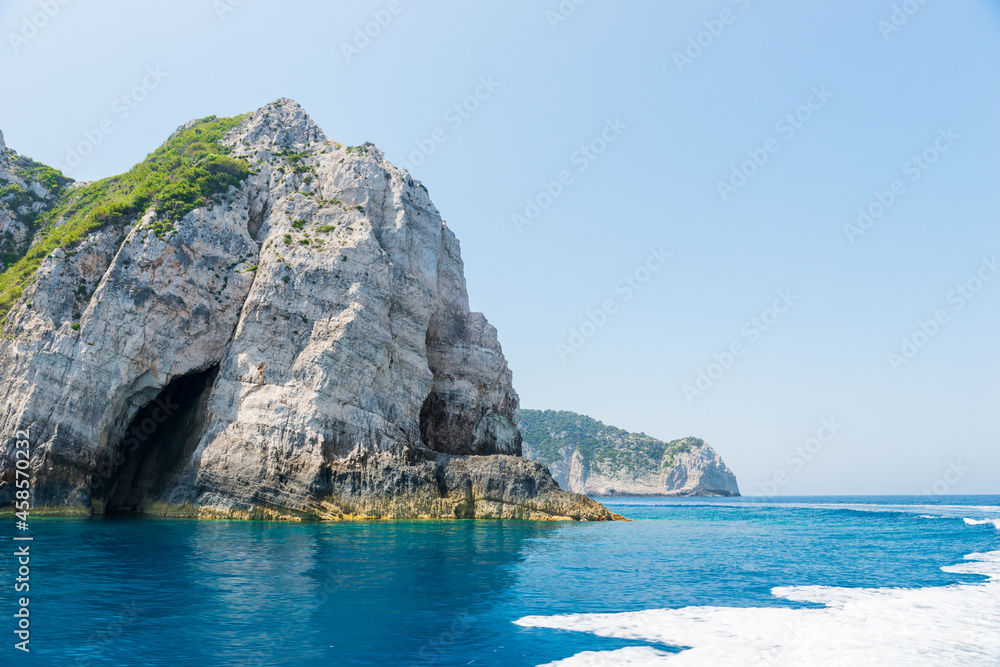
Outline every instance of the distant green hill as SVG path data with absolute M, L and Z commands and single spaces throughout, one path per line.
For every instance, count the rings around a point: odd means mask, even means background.
M 714 449 L 701 440 L 693 437 L 665 442 L 641 433 L 631 433 L 586 416 L 567 411 L 521 409 L 516 419 L 522 435 L 524 456 L 546 464 L 561 488 L 588 495 L 601 496 L 739 496 L 739 488 L 735 476 Z
M 533 451 L 533 458 L 546 464 L 551 464 L 563 458 L 559 450 L 567 446 L 575 447 L 582 455 L 592 469 L 611 471 L 624 468 L 638 472 L 657 472 L 674 467 L 676 454 L 689 451 L 694 446 L 704 445 L 703 441 L 691 438 L 665 442 L 642 433 L 633 433 L 603 423 L 587 416 L 567 411 L 521 409 L 518 414 L 518 424 L 525 442 Z

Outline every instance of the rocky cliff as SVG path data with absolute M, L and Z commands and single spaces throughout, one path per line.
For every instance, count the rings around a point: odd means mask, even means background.
M 664 442 L 643 434 L 630 433 L 585 416 L 566 411 L 544 411 L 521 409 L 518 414 L 518 423 L 524 438 L 524 456 L 548 465 L 560 487 L 577 493 L 598 496 L 740 496 L 736 478 L 717 453 L 701 440 L 691 437 L 669 442 Z
M 55 205 L 71 181 L 55 170 L 40 164 L 7 149 L 2 132 L 0 132 L 0 266 L 5 267 L 25 254 L 37 230 L 38 220 Z
M 0 342 L 0 433 L 0 507 L 13 506 L 18 432 L 29 441 L 33 504 L 41 511 L 60 513 L 140 512 L 157 515 L 244 518 L 341 518 L 362 517 L 620 519 L 586 497 L 559 489 L 543 465 L 521 458 L 521 438 L 512 420 L 519 401 L 494 329 L 480 313 L 470 312 L 459 245 L 420 183 L 393 165 L 372 144 L 350 147 L 331 141 L 297 104 L 285 98 L 241 118 L 192 120 L 127 175 L 71 187 L 48 171 L 48 190 L 7 168 L 0 181 L 36 195 L 29 208 L 12 209 L 12 191 L 2 199 L 24 228 L 6 222 L 14 240 L 0 283 L 3 338 Z

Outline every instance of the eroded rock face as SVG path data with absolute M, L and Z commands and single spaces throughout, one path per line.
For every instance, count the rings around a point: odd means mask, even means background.
M 589 416 L 567 411 L 519 409 L 517 419 L 524 436 L 524 456 L 547 464 L 561 488 L 583 494 L 606 496 L 740 496 L 736 477 L 715 450 L 700 439 L 689 437 L 666 442 L 643 433 L 630 432 L 604 423 Z
M 561 458 L 548 466 L 560 487 L 570 491 L 591 496 L 664 496 L 668 497 L 715 496 L 740 496 L 736 477 L 713 448 L 697 438 L 686 438 L 671 444 L 680 444 L 679 450 L 657 466 L 638 468 L 625 465 L 614 468 L 606 465 L 594 467 L 574 445 L 568 445 L 560 450 Z M 538 453 L 526 444 L 525 457 L 536 458 Z
M 740 496 L 736 477 L 713 448 L 702 442 L 700 446 L 692 445 L 691 449 L 677 454 L 677 465 L 667 473 L 663 481 L 666 488 L 674 489 L 671 495 L 726 496 Z
M 558 489 L 543 466 L 521 459 L 521 438 L 512 420 L 518 401 L 495 331 L 481 314 L 470 312 L 458 242 L 421 186 L 371 145 L 350 148 L 331 142 L 294 101 L 280 100 L 249 116 L 223 140 L 254 172 L 240 188 L 181 219 L 169 234 L 158 236 L 151 227 L 155 210 L 126 230 L 103 228 L 69 251 L 56 250 L 44 262 L 9 319 L 0 350 L 3 450 L 0 457 L 0 506 L 13 504 L 15 430 L 27 431 L 31 443 L 34 505 L 56 512 L 143 511 L 162 515 L 285 518 L 400 517 L 616 519 L 594 501 Z

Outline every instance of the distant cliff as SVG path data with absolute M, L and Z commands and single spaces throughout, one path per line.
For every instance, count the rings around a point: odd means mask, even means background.
M 602 520 L 620 518 L 590 499 L 558 488 L 543 465 L 521 458 L 521 438 L 512 420 L 519 401 L 495 331 L 482 314 L 470 311 L 459 243 L 420 184 L 370 144 L 346 146 L 329 139 L 296 102 L 284 98 L 243 117 L 192 120 L 128 173 L 81 185 L 0 145 L 0 402 L 0 512 L 13 510 L 19 472 L 30 472 L 30 501 L 36 512 L 58 514 L 129 512 L 172 516 L 303 519 L 382 518 L 501 518 Z
M 662 496 L 740 496 L 736 478 L 717 453 L 702 440 L 690 437 L 665 443 L 642 433 L 637 434 L 613 427 L 586 416 L 567 411 L 521 409 L 517 415 L 518 426 L 522 434 L 524 456 L 547 465 L 561 488 L 586 495 L 601 496 L 651 495 Z

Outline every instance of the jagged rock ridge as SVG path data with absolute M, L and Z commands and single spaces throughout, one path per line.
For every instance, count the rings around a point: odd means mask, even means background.
M 13 505 L 16 431 L 29 434 L 34 506 L 53 513 L 136 511 L 159 515 L 246 518 L 317 518 L 374 517 L 620 519 L 590 499 L 559 489 L 543 465 L 521 458 L 521 438 L 512 420 L 519 402 L 493 326 L 469 308 L 459 244 L 417 180 L 388 162 L 372 144 L 348 148 L 330 140 L 295 102 L 284 98 L 238 120 L 220 143 L 228 156 L 205 167 L 235 174 L 230 157 L 250 167 L 240 186 L 198 197 L 174 182 L 150 204 L 136 197 L 89 220 L 83 240 L 49 251 L 6 316 L 0 350 L 3 443 L 0 452 L 0 507 Z M 169 191 L 176 200 L 196 202 L 177 217 L 160 214 Z M 195 140 L 207 125 L 191 122 L 170 138 L 178 144 Z M 62 197 L 68 211 L 79 205 L 70 187 Z
M 523 447 L 525 457 L 547 464 L 560 487 L 578 493 L 597 496 L 740 496 L 736 477 L 715 451 L 702 440 L 690 437 L 668 442 L 661 441 L 641 433 L 631 433 L 577 413 L 562 411 L 520 409 L 517 418 L 524 440 Z

